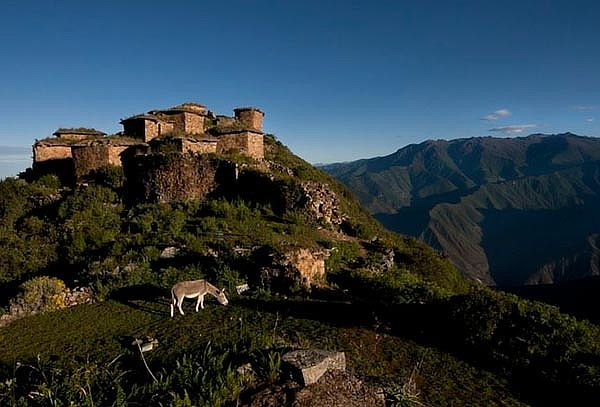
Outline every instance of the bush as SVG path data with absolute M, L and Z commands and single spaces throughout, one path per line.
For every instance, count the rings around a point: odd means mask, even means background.
M 496 292 L 482 288 L 472 290 L 467 295 L 454 297 L 449 303 L 449 319 L 452 330 L 452 335 L 458 343 L 462 342 L 472 352 L 483 359 L 534 380 L 552 384 L 560 388 L 580 386 L 600 393 L 600 329 L 594 325 L 559 312 L 558 308 L 544 304 L 521 299 L 514 295 Z
M 97 186 L 92 186 L 80 191 L 77 191 L 60 205 L 58 212 L 59 220 L 63 222 L 62 226 L 64 238 L 63 243 L 70 257 L 76 259 L 86 253 L 90 254 L 101 249 L 105 249 L 108 245 L 114 241 L 121 231 L 120 209 L 117 196 L 114 192 L 106 188 Z
M 20 293 L 10 303 L 10 313 L 15 316 L 20 316 L 65 308 L 65 300 L 69 292 L 64 282 L 56 278 L 44 276 L 40 276 L 27 281 L 20 286 Z
M 348 289 L 356 296 L 385 308 L 388 308 L 406 304 L 423 304 L 446 298 L 450 295 L 449 291 L 439 288 L 434 284 L 423 281 L 418 277 L 404 270 L 393 270 L 389 272 L 381 273 L 374 273 L 364 269 L 359 269 L 344 273 L 339 276 L 340 285 L 344 288 Z
M 113 190 L 118 191 L 123 187 L 125 181 L 125 177 L 123 169 L 121 166 L 107 166 L 100 169 L 95 172 L 94 177 L 95 181 L 100 185 L 107 187 Z

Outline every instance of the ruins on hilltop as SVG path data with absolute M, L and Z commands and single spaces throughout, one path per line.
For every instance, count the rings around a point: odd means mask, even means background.
M 234 109 L 234 116 L 215 115 L 203 105 L 196 103 L 185 103 L 162 110 L 154 110 L 122 119 L 123 131 L 109 136 L 99 130 L 87 128 L 60 128 L 51 137 L 35 142 L 33 146 L 33 169 L 42 172 L 49 171 L 62 174 L 64 178 L 80 182 L 104 167 L 111 166 L 122 166 L 127 157 L 155 154 L 166 152 L 187 155 L 192 154 L 223 153 L 236 152 L 261 161 L 264 157 L 263 111 L 253 107 L 242 107 Z

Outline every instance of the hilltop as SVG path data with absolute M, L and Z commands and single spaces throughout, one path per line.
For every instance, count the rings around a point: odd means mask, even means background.
M 597 207 L 600 202 L 600 139 L 566 133 L 555 135 L 538 134 L 515 138 L 478 138 L 428 141 L 403 148 L 388 156 L 329 166 L 323 168 L 348 186 L 377 219 L 390 229 L 417 237 L 443 251 L 464 274 L 487 284 L 511 285 L 555 282 L 599 274 L 597 235 L 600 229 Z
M 363 208 L 345 186 L 293 154 L 272 135 L 264 134 L 262 157 L 254 157 L 237 149 L 212 152 L 185 151 L 158 148 L 123 157 L 122 164 L 98 167 L 83 180 L 60 180 L 52 173 L 29 171 L 24 179 L 8 179 L 0 183 L 2 256 L 0 263 L 0 289 L 7 294 L 5 309 L 21 317 L 0 329 L 0 405 L 15 402 L 43 405 L 50 399 L 75 401 L 83 405 L 233 405 L 249 403 L 259 394 L 286 384 L 281 355 L 288 350 L 315 347 L 346 352 L 350 374 L 381 387 L 390 403 L 417 405 L 541 405 L 550 400 L 581 400 L 599 395 L 600 336 L 596 325 L 561 314 L 558 309 L 470 284 L 443 255 L 415 239 L 387 231 Z M 231 305 L 222 308 L 212 301 L 198 314 L 187 304 L 185 316 L 169 317 L 169 288 L 177 281 L 204 278 L 226 289 Z M 131 341 L 148 336 L 158 340 L 158 348 L 145 357 L 157 380 L 151 378 Z M 77 286 L 91 290 L 96 303 L 66 307 Z M 236 368 L 250 362 L 255 372 L 249 377 Z M 235 292 L 242 284 L 249 284 L 248 292 Z M 160 142 L 169 146 L 172 134 Z M 96 141 L 112 137 L 98 134 Z

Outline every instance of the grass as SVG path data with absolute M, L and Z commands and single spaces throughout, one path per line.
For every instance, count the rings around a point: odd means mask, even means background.
M 55 366 L 72 366 L 79 360 L 109 360 L 123 353 L 136 353 L 130 345 L 133 338 L 150 336 L 159 340 L 158 349 L 145 355 L 150 367 L 157 370 L 165 361 L 174 360 L 181 354 L 200 351 L 210 343 L 222 349 L 234 349 L 245 352 L 259 351 L 269 380 L 275 380 L 279 353 L 285 349 L 314 347 L 346 351 L 349 370 L 391 385 L 402 385 L 420 362 L 420 368 L 415 377 L 423 402 L 435 405 L 448 406 L 473 405 L 474 401 L 481 405 L 523 405 L 512 395 L 507 383 L 488 373 L 430 347 L 420 345 L 415 342 L 372 329 L 369 312 L 349 311 L 350 305 L 313 301 L 237 300 L 225 308 L 209 301 L 206 309 L 198 313 L 193 312 L 191 302 L 187 304 L 185 316 L 169 317 L 166 298 L 154 301 L 136 300 L 126 302 L 108 301 L 25 318 L 0 331 L 0 361 L 6 368 L 8 376 L 15 363 L 34 360 L 39 354 L 42 359 L 52 360 Z M 281 349 L 273 354 L 273 349 Z

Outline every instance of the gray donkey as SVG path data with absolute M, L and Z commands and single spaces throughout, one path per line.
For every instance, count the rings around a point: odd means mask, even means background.
M 204 306 L 204 297 L 207 293 L 212 295 L 217 298 L 218 302 L 223 305 L 227 305 L 228 303 L 224 290 L 220 290 L 216 287 L 205 280 L 196 280 L 192 281 L 186 281 L 180 282 L 174 285 L 171 290 L 172 298 L 170 306 L 171 317 L 174 317 L 174 308 L 176 304 L 180 313 L 183 315 L 182 305 L 184 298 L 198 298 L 196 306 L 196 312 L 198 312 L 199 305 L 203 310 Z

